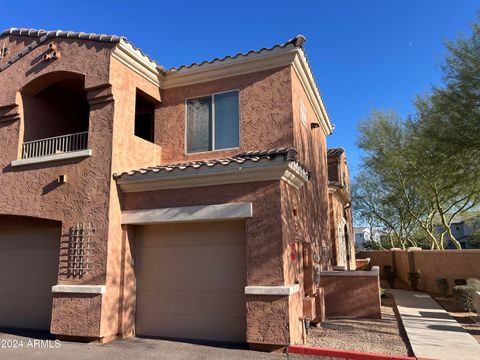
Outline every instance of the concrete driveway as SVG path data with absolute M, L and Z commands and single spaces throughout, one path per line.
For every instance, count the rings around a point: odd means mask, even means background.
M 87 344 L 55 340 L 46 334 L 30 332 L 19 332 L 5 331 L 0 333 L 0 360 L 29 360 L 34 359 L 57 360 L 89 360 L 114 359 L 119 360 L 134 359 L 138 360 L 161 359 L 171 360 L 210 359 L 250 359 L 254 360 L 297 359 L 313 359 L 309 357 L 303 357 L 299 355 L 289 355 L 278 353 L 262 353 L 239 348 L 228 348 L 208 345 L 204 345 L 162 340 L 138 338 L 132 337 L 125 340 L 118 340 L 106 344 L 92 343 Z

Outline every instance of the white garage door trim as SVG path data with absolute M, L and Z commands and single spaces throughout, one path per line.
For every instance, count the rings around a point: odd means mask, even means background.
M 248 218 L 253 216 L 253 211 L 252 202 L 242 203 L 222 204 L 202 206 L 176 207 L 166 208 L 149 209 L 122 211 L 122 224 L 137 225 L 160 224 L 164 223 L 187 222 L 209 221 L 216 220 L 228 220 Z

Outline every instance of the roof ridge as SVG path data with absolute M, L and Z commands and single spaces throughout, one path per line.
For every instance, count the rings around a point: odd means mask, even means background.
M 41 37 L 45 36 L 49 37 L 72 38 L 77 38 L 83 40 L 87 40 L 103 42 L 110 42 L 117 43 L 122 40 L 129 41 L 125 36 L 111 35 L 101 34 L 86 32 L 65 31 L 61 30 L 46 30 L 42 29 L 22 28 L 18 28 L 12 27 L 5 30 L 0 33 L 0 37 L 8 35 L 26 36 L 35 37 Z

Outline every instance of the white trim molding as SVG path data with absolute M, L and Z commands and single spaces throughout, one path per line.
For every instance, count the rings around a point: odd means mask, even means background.
M 86 150 L 76 151 L 73 152 L 63 153 L 39 157 L 23 159 L 16 160 L 12 161 L 11 166 L 14 167 L 43 163 L 48 162 L 64 160 L 80 158 L 91 157 L 92 156 L 92 152 L 91 148 Z
M 130 69 L 156 86 L 160 86 L 160 71 L 157 64 L 132 46 L 132 45 L 124 40 L 121 40 L 112 52 L 112 57 L 118 60 Z
M 168 70 L 163 79 L 162 88 L 166 89 L 183 86 L 235 76 L 287 66 L 293 63 L 296 53 L 298 49 L 292 45 L 282 48 L 278 48 L 245 55 L 241 55 L 235 58 L 230 58 L 219 61 L 175 69 Z
M 186 222 L 193 221 L 199 221 L 222 220 L 249 218 L 253 216 L 253 212 L 252 203 L 239 203 L 198 206 L 167 208 L 122 211 L 122 224 L 139 225 Z
M 90 294 L 104 294 L 106 291 L 106 285 L 56 285 L 52 286 L 52 293 L 69 293 Z
M 267 295 L 284 296 L 288 296 L 299 292 L 300 288 L 299 284 L 295 284 L 287 286 L 245 286 L 245 295 Z
M 205 186 L 242 183 L 262 181 L 281 180 L 297 189 L 303 186 L 309 179 L 308 174 L 298 163 L 287 161 L 280 157 L 274 159 L 257 162 L 247 162 L 240 164 L 233 162 L 227 165 L 218 165 L 213 167 L 178 169 L 170 171 L 161 170 L 156 172 L 152 171 L 130 175 L 123 175 L 116 180 L 122 191 L 126 193 L 181 188 L 201 187 Z
M 321 272 L 321 278 L 322 276 L 329 277 L 378 277 L 379 275 L 379 269 L 375 269 L 375 267 L 372 267 L 372 270 L 368 271 L 329 271 Z

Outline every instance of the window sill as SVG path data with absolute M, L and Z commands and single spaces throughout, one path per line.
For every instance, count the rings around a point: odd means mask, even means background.
M 12 161 L 11 166 L 16 167 L 28 165 L 44 163 L 48 162 L 65 160 L 72 159 L 88 157 L 92 156 L 92 152 L 91 148 L 86 150 L 77 151 L 71 152 L 45 156 L 33 158 L 21 159 Z

